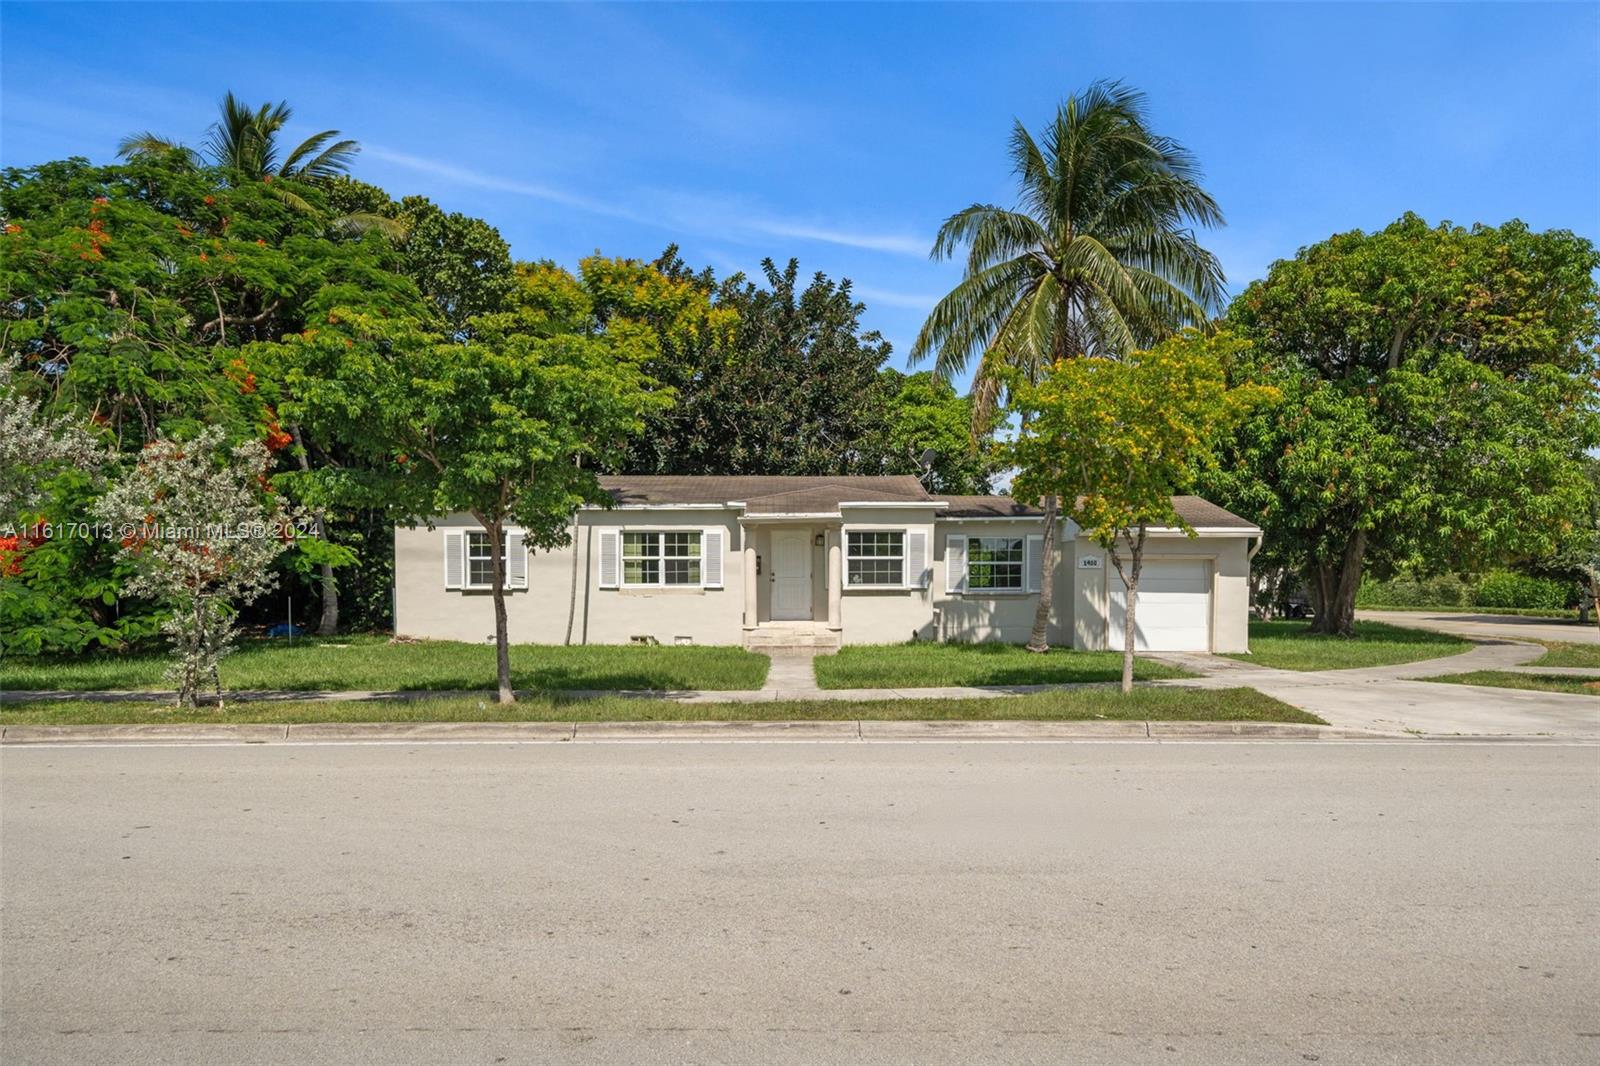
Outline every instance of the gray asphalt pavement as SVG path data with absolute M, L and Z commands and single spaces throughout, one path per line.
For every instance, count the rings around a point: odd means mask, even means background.
M 1467 612 L 1364 610 L 1356 612 L 1358 618 L 1482 639 L 1504 639 L 1580 643 L 1600 643 L 1600 628 L 1592 624 L 1580 624 L 1574 620 Z
M 1572 743 L 1262 742 L 1187 743 L 837 743 L 387 744 L 16 747 L 0 753 L 0 1056 L 8 1066 L 37 1063 L 1007 1062 L 1262 1063 L 1594 1062 L 1600 1054 L 1600 747 Z

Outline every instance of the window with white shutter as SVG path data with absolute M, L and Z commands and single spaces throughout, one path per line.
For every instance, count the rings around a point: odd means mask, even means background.
M 927 532 L 920 530 L 908 530 L 906 535 L 905 574 L 904 583 L 909 587 L 922 588 L 927 586 L 929 573 L 928 562 L 928 541 Z
M 947 539 L 946 552 L 946 585 L 947 593 L 955 594 L 966 591 L 967 569 L 966 553 L 967 537 L 959 535 L 948 535 Z
M 1042 577 L 1043 536 L 1028 536 L 1026 545 L 1027 563 L 1027 592 L 1040 592 L 1042 585 Z
M 524 535 L 520 532 L 509 532 L 506 537 L 506 588 L 513 590 L 526 589 L 528 585 L 528 558 L 524 543 Z
M 444 567 L 444 584 L 446 589 L 462 589 L 464 582 L 465 571 L 464 548 L 464 532 L 459 530 L 447 530 L 443 532 Z
M 709 529 L 704 531 L 702 545 L 702 583 L 705 588 L 722 588 L 724 583 L 724 551 L 725 529 Z
M 598 583 L 599 588 L 619 588 L 620 572 L 620 538 L 618 530 L 601 530 L 598 535 L 599 544 Z

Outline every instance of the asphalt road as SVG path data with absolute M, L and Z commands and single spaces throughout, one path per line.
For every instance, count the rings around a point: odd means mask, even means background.
M 1469 612 L 1364 610 L 1356 612 L 1358 618 L 1482 639 L 1503 639 L 1582 643 L 1600 643 L 1600 629 L 1591 624 L 1580 624 L 1574 620 Z
M 1595 1062 L 1600 1056 L 1600 746 L 1405 741 L 1390 743 L 808 743 L 25 747 L 0 756 L 0 1056 L 8 1066 L 36 1063 L 962 1062 L 1333 1063 Z

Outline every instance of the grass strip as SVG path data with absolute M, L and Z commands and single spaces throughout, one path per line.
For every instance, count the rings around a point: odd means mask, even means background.
M 1272 668 L 1299 671 L 1315 671 L 1391 665 L 1448 656 L 1468 650 L 1471 642 L 1461 637 L 1370 621 L 1356 621 L 1353 637 L 1330 636 L 1312 633 L 1308 621 L 1251 621 L 1249 631 L 1251 653 L 1226 656 Z
M 664 700 L 603 697 L 576 700 L 533 695 L 504 708 L 490 700 L 470 697 L 318 702 L 275 700 L 230 703 L 225 709 L 203 708 L 185 713 L 167 705 L 65 699 L 0 705 L 0 725 L 295 723 L 460 721 L 488 722 L 563 721 L 978 720 L 1108 720 L 1247 721 L 1325 724 L 1322 719 L 1249 688 L 1197 689 L 1174 687 L 1140 687 L 1125 696 L 1111 688 L 1090 688 L 1017 696 L 954 700 L 809 701 L 688 703 Z
M 923 642 L 895 645 L 848 645 L 833 655 L 817 658 L 814 665 L 818 686 L 824 689 L 857 688 L 897 688 L 1087 683 L 1115 681 L 1121 678 L 1122 653 L 1057 649 L 1041 654 L 1028 651 L 1023 646 L 998 643 L 941 643 Z M 1188 671 L 1147 659 L 1136 659 L 1135 680 L 1189 677 Z
M 1593 677 L 1542 675 L 1496 671 L 1477 671 L 1465 673 L 1429 677 L 1418 679 L 1433 682 L 1584 695 L 1600 697 L 1600 671 Z

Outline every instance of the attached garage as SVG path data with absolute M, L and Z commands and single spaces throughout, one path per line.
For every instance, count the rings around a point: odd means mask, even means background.
M 1140 577 L 1136 618 L 1135 651 L 1210 651 L 1212 646 L 1211 623 L 1211 561 L 1207 559 L 1153 559 L 1145 561 Z M 1126 624 L 1127 589 L 1113 569 L 1107 575 L 1109 598 L 1107 645 L 1111 650 L 1123 650 Z

